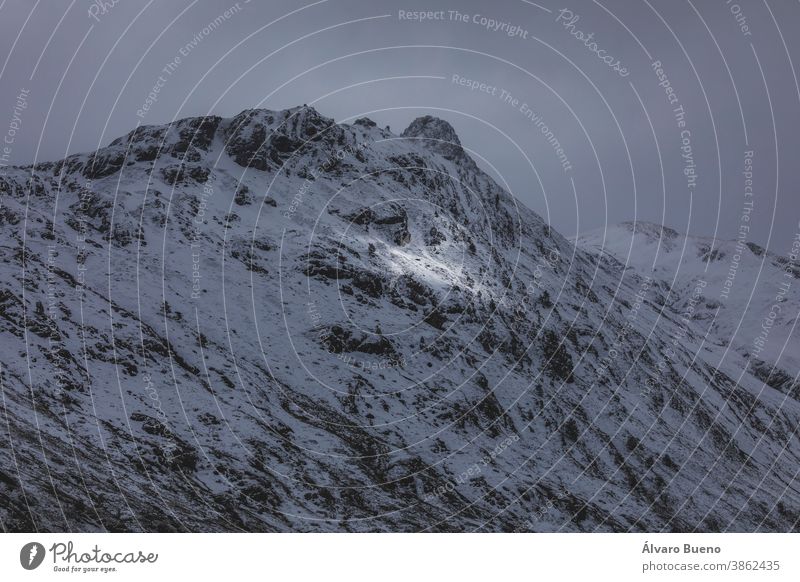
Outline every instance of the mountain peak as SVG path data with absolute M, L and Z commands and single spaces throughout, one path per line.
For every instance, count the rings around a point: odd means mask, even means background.
M 430 115 L 426 115 L 415 119 L 401 134 L 404 138 L 419 139 L 446 158 L 452 160 L 461 159 L 465 156 L 459 139 L 453 127 L 446 121 Z
M 402 137 L 420 137 L 451 142 L 460 146 L 460 141 L 454 129 L 451 124 L 444 120 L 430 115 L 427 115 L 416 118 L 403 132 Z
M 638 232 L 663 233 L 663 227 L 638 223 L 635 242 L 625 226 L 602 232 L 576 250 L 474 164 L 448 123 L 433 117 L 420 117 L 399 137 L 361 123 L 341 126 L 305 107 L 280 111 L 248 110 L 232 118 L 207 117 L 142 128 L 111 147 L 71 157 L 42 171 L 13 170 L 0 176 L 0 342 L 6 427 L 21 467 L 12 477 L 10 447 L 0 447 L 0 521 L 6 530 L 323 531 L 494 531 L 586 531 L 756 529 L 797 530 L 800 494 L 790 487 L 800 443 L 785 436 L 800 423 L 800 399 L 792 371 L 800 367 L 800 350 L 793 339 L 800 292 L 787 284 L 787 273 L 800 279 L 794 260 L 679 237 L 652 244 Z M 487 449 L 498 452 L 491 469 L 465 480 L 464 467 L 479 467 Z M 528 526 L 532 510 L 555 490 L 560 500 Z M 148 492 L 154 482 L 164 491 L 170 511 L 157 511 Z M 729 298 L 723 296 L 735 256 L 739 273 Z M 47 480 L 49 458 L 60 464 L 57 488 Z M 117 480 L 108 480 L 106 449 L 113 450 Z M 197 515 L 198 491 L 211 491 L 202 515 Z M 753 343 L 768 320 L 770 342 Z M 664 459 L 652 460 L 665 448 L 663 435 L 674 435 Z M 188 408 L 174 395 L 177 387 L 192 401 Z M 25 501 L 37 498 L 35 521 Z M 773 430 L 758 419 L 777 419 Z M 123 493 L 127 511 L 117 510 Z

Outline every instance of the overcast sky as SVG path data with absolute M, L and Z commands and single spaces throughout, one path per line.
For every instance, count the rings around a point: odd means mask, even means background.
M 248 107 L 279 109 L 306 103 L 340 122 L 366 115 L 398 133 L 415 117 L 429 113 L 448 120 L 475 157 L 517 196 L 567 236 L 635 218 L 667 224 L 682 232 L 733 239 L 738 231 L 745 201 L 754 200 L 751 239 L 785 255 L 798 231 L 800 167 L 800 92 L 792 65 L 800 66 L 800 3 L 779 1 L 678 0 L 533 2 L 519 0 L 439 2 L 367 0 L 232 2 L 228 0 L 107 1 L 0 0 L 0 134 L 14 133 L 8 156 L 15 165 L 60 158 L 71 153 L 96 149 L 137 126 L 204 114 L 231 116 Z M 753 150 L 753 198 L 745 198 L 744 156 Z M 437 11 L 436 19 L 419 22 L 400 16 L 418 10 Z M 487 84 L 484 92 L 453 83 L 453 75 Z M 156 101 L 147 112 L 141 110 L 153 86 L 161 85 Z M 564 148 L 561 161 L 554 149 L 553 138 Z M 664 74 L 677 102 L 669 103 Z M 654 70 L 653 61 L 661 61 L 662 77 Z M 678 120 L 674 108 L 682 106 L 685 116 Z M 552 132 L 549 143 L 541 124 Z

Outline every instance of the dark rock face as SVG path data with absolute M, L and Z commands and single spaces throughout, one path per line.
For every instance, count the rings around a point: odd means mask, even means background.
M 81 163 L 78 155 L 66 159 L 59 169 L 65 167 L 71 172 L 76 168 L 76 164 L 81 166 L 83 176 L 92 180 L 102 179 L 118 172 L 126 162 L 141 161 L 155 161 L 160 154 L 168 154 L 185 162 L 198 162 L 208 150 L 214 138 L 221 119 L 217 117 L 201 117 L 177 121 L 169 126 L 162 127 L 142 126 L 131 132 L 126 136 L 113 141 L 109 146 L 90 155 L 86 161 Z
M 333 121 L 318 114 L 313 108 L 303 107 L 276 113 L 263 110 L 251 110 L 243 112 L 230 121 L 226 129 L 226 153 L 240 166 L 264 171 L 280 168 L 302 147 L 310 147 L 310 143 L 323 142 L 329 145 L 341 140 L 343 132 Z
M 83 174 L 86 178 L 93 179 L 100 179 L 111 175 L 120 170 L 124 162 L 124 156 L 122 152 L 109 152 L 103 155 L 96 154 L 90 157 L 89 161 L 85 164 Z
M 229 133 L 226 137 L 226 152 L 235 162 L 241 166 L 265 171 L 271 168 L 270 163 L 271 158 L 268 146 L 268 138 L 267 131 L 274 121 L 273 117 L 268 115 L 261 120 L 262 112 L 254 111 L 242 113 L 233 119 Z
M 346 352 L 359 352 L 386 357 L 391 361 L 395 361 L 399 360 L 399 356 L 392 344 L 388 339 L 382 336 L 363 333 L 355 334 L 339 325 L 334 325 L 329 328 L 324 336 L 323 343 L 327 350 L 333 353 L 338 354 Z
M 359 125 L 370 128 L 371 127 L 376 127 L 376 123 L 370 119 L 365 117 L 355 119 L 354 124 Z
M 411 241 L 411 237 L 408 226 L 408 216 L 406 211 L 401 205 L 392 202 L 374 208 L 364 207 L 349 215 L 344 217 L 353 224 L 365 227 L 369 231 L 381 233 L 385 239 L 397 245 L 402 246 L 407 244 Z
M 463 158 L 464 154 L 460 141 L 453 127 L 447 121 L 427 115 L 416 119 L 402 132 L 402 137 L 419 140 L 432 149 L 448 159 L 455 160 Z
M 185 183 L 191 180 L 195 182 L 202 183 L 207 182 L 211 171 L 207 168 L 202 166 L 197 166 L 191 165 L 189 166 L 183 165 L 171 165 L 161 169 L 161 174 L 164 181 L 169 185 L 174 186 L 180 183 Z

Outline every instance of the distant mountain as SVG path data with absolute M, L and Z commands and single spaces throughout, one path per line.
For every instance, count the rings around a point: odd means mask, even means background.
M 706 335 L 721 271 L 713 269 L 695 318 L 681 317 L 698 269 L 704 268 L 695 239 L 675 293 L 667 295 L 670 263 L 651 273 L 642 253 L 654 245 L 652 232 L 625 268 L 625 226 L 608 249 L 597 236 L 573 245 L 476 167 L 448 122 L 426 115 L 396 136 L 365 118 L 341 125 L 304 106 L 283 111 L 249 110 L 231 119 L 204 117 L 139 128 L 96 152 L 10 171 L 0 179 L 0 332 L 4 446 L 0 448 L 0 522 L 6 531 L 627 531 L 784 531 L 797 529 L 800 404 L 795 390 L 754 366 L 744 340 L 727 350 L 727 338 L 743 304 L 730 302 Z M 669 235 L 670 258 L 687 239 Z M 785 265 L 767 254 L 772 277 Z M 759 308 L 767 303 L 768 290 L 758 293 Z
M 739 240 L 727 241 L 681 235 L 670 228 L 639 221 L 585 234 L 577 240 L 580 247 L 605 257 L 610 257 L 641 275 L 656 278 L 660 301 L 679 313 L 691 312 L 693 323 L 700 333 L 708 333 L 707 339 L 744 357 L 749 365 L 750 371 L 776 389 L 790 393 L 794 399 L 800 398 L 800 383 L 793 377 L 800 368 L 800 345 L 795 328 L 800 308 L 800 265 L 791 254 L 794 242 L 786 245 L 787 254 L 777 255 L 748 240 L 744 229 Z

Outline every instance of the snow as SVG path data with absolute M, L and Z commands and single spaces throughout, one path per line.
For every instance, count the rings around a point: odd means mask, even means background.
M 180 120 L 168 128 L 143 127 L 99 152 L 97 159 L 111 160 L 89 184 L 95 195 L 84 208 L 80 203 L 90 155 L 72 156 L 63 163 L 13 170 L 0 180 L 2 394 L 10 441 L 0 452 L 0 520 L 10 530 L 315 531 L 517 530 L 550 501 L 553 507 L 532 525 L 539 531 L 792 529 L 800 503 L 792 475 L 800 451 L 794 435 L 800 411 L 792 385 L 753 371 L 752 340 L 786 271 L 776 255 L 744 252 L 729 300 L 719 300 L 734 243 L 684 237 L 651 225 L 634 236 L 627 224 L 580 238 L 577 249 L 482 173 L 462 149 L 449 123 L 424 117 L 399 136 L 365 123 L 336 124 L 309 107 L 281 111 L 253 110 L 235 117 Z M 758 358 L 791 372 L 800 362 L 791 334 L 798 292 L 794 284 Z M 707 282 L 692 318 L 682 319 L 699 277 Z M 646 275 L 655 279 L 633 317 L 630 309 Z M 47 306 L 49 271 L 57 300 L 53 319 L 36 306 Z M 43 184 L 38 192 L 25 186 L 32 171 Z M 710 264 L 699 257 L 707 247 L 720 251 Z M 161 169 L 185 170 L 173 185 Z M 48 272 L 48 244 L 59 251 Z M 235 192 L 244 186 L 251 195 L 236 202 Z M 82 295 L 74 288 L 79 276 L 86 279 Z M 58 338 L 49 343 L 47 330 L 55 326 Z M 28 512 L 26 498 L 40 502 Z

